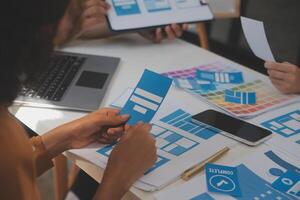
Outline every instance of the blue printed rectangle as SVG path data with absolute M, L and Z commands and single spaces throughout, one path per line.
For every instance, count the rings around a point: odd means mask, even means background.
M 203 193 L 203 194 L 198 195 L 192 198 L 191 200 L 216 200 L 207 193 Z
M 171 160 L 160 155 L 158 155 L 157 158 L 157 160 L 155 164 L 146 172 L 145 171 L 145 175 L 150 173 L 151 172 L 152 172 L 163 165 L 169 161 Z
M 251 199 L 256 200 L 287 200 L 291 199 L 290 197 L 283 193 L 273 188 L 272 187 L 269 182 L 268 182 L 246 167 L 246 166 L 242 164 L 237 167 L 239 181 L 241 189 L 242 196 L 238 197 L 234 196 L 235 199 L 240 200 L 246 200 Z
M 196 73 L 196 77 L 201 80 L 203 80 L 220 83 L 224 83 L 239 84 L 244 82 L 244 80 L 242 72 L 216 72 L 208 71 L 197 69 Z
M 298 172 L 290 170 L 281 175 L 276 181 L 272 183 L 272 187 L 277 190 L 281 192 L 289 194 L 295 197 L 300 198 L 300 176 L 299 172 Z
M 114 146 L 114 144 L 112 145 L 108 145 L 102 148 L 101 148 L 98 150 L 96 152 L 104 156 L 109 157 L 110 154 Z
M 172 77 L 172 78 L 174 82 L 175 86 L 180 88 L 194 90 L 200 90 L 209 91 L 216 90 L 216 88 L 215 84 L 209 81 L 199 81 L 198 79 L 194 78 L 178 78 Z
M 159 120 L 161 121 L 172 126 L 195 135 L 201 138 L 206 140 L 214 136 L 220 132 L 220 131 L 214 128 L 204 124 L 202 125 L 196 124 L 191 121 L 191 117 L 192 115 L 186 112 L 181 109 L 179 109 Z
M 151 121 L 157 111 L 162 103 L 172 83 L 172 79 L 169 78 L 156 73 L 149 70 L 145 70 L 141 78 L 136 87 L 123 108 L 120 113 L 123 114 L 129 114 L 130 118 L 127 123 L 130 125 L 135 125 L 137 122 L 142 121 L 147 123 Z
M 167 123 L 172 120 L 186 113 L 184 112 L 186 111 L 184 111 L 180 109 L 177 110 L 171 114 L 161 119 L 160 121 Z
M 155 12 L 167 10 L 171 10 L 170 4 L 169 4 L 168 0 L 144 0 L 146 8 L 148 11 L 149 12 Z
M 173 139 L 175 139 L 168 144 L 162 148 L 162 150 L 176 156 L 180 156 L 184 153 L 189 151 L 198 145 L 199 145 L 199 143 L 195 141 L 182 136 L 177 134 L 178 133 L 172 133 L 176 135 L 176 134 L 180 137 L 173 136 Z M 165 140 L 168 140 L 168 138 L 165 138 Z
M 227 102 L 239 104 L 248 105 L 252 105 L 256 104 L 256 92 L 245 92 L 229 90 L 225 90 L 224 97 L 225 102 Z
M 128 15 L 139 14 L 141 13 L 137 2 L 136 0 L 112 0 L 113 6 L 117 15 L 120 16 L 124 16 Z
M 210 192 L 222 193 L 225 194 L 235 196 L 241 196 L 241 191 L 238 176 L 237 168 L 235 167 L 231 167 L 220 165 L 210 164 L 206 164 L 205 168 L 206 178 L 207 187 Z
M 287 138 L 298 134 L 300 133 L 300 110 L 296 110 L 280 116 L 264 122 L 261 125 L 275 133 L 279 134 L 282 136 Z
M 199 0 L 178 0 L 174 1 L 176 2 L 178 8 L 181 9 L 193 8 L 201 6 L 201 1 Z

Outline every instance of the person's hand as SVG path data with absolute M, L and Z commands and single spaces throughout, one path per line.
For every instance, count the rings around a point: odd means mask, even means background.
M 57 33 L 54 42 L 55 46 L 60 46 L 65 43 L 72 39 L 80 37 L 83 33 L 88 32 L 93 29 L 95 25 L 105 22 L 105 15 L 107 14 L 107 10 L 110 8 L 109 4 L 102 0 L 70 0 L 68 7 L 63 17 L 59 23 Z
M 120 199 L 126 193 L 135 181 L 139 178 L 152 166 L 153 166 L 157 159 L 155 141 L 149 132 L 152 127 L 148 124 L 138 123 L 138 124 L 128 129 L 125 134 L 114 148 L 111 153 L 104 174 L 101 184 L 94 199 L 111 199 L 109 200 Z
M 265 66 L 268 72 L 270 80 L 277 89 L 283 93 L 287 94 L 296 93 L 300 93 L 300 70 L 297 66 L 287 62 L 280 63 L 272 62 L 267 62 L 266 61 Z
M 170 41 L 175 40 L 173 39 L 181 37 L 184 31 L 188 30 L 188 24 L 179 25 L 177 24 L 172 24 L 162 28 L 157 28 L 156 30 L 152 31 L 139 31 L 140 35 L 147 39 L 152 41 L 155 43 L 159 43 L 164 39 L 166 38 Z
M 124 133 L 124 129 L 125 124 L 130 117 L 127 115 L 119 115 L 119 110 L 110 108 L 102 108 L 81 118 L 68 123 L 61 126 L 47 133 L 42 136 L 44 143 L 52 158 L 53 157 L 62 152 L 69 149 L 74 149 L 83 147 L 93 142 L 97 141 L 108 144 L 116 142 Z

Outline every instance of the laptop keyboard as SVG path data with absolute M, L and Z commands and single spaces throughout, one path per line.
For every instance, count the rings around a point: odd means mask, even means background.
M 37 76 L 37 80 L 33 83 L 24 86 L 21 91 L 21 95 L 30 97 L 35 98 L 48 100 L 55 101 L 60 101 L 67 89 L 70 84 L 81 67 L 86 59 L 85 57 L 56 54 L 53 54 L 49 60 L 49 65 L 47 69 Z

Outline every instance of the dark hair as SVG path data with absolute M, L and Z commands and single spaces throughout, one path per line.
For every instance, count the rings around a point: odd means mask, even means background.
M 11 104 L 13 100 L 17 97 L 22 81 L 20 78 L 22 74 L 29 76 L 38 69 L 42 60 L 44 60 L 53 49 L 53 39 L 55 35 L 57 25 L 65 10 L 68 4 L 68 0 L 6 0 L 1 2 L 0 11 L 0 104 Z

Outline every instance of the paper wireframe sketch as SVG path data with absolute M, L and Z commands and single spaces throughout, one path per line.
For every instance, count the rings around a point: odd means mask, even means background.
M 266 36 L 263 22 L 244 17 L 241 17 L 241 23 L 245 37 L 251 49 L 256 56 L 266 61 L 275 61 L 274 57 L 271 50 Z
M 172 79 L 156 73 L 146 69 L 143 74 L 141 78 L 133 92 L 122 109 L 120 113 L 123 114 L 130 114 L 130 118 L 127 124 L 131 125 L 135 125 L 139 121 L 150 122 L 151 120 L 162 103 L 172 83 Z

